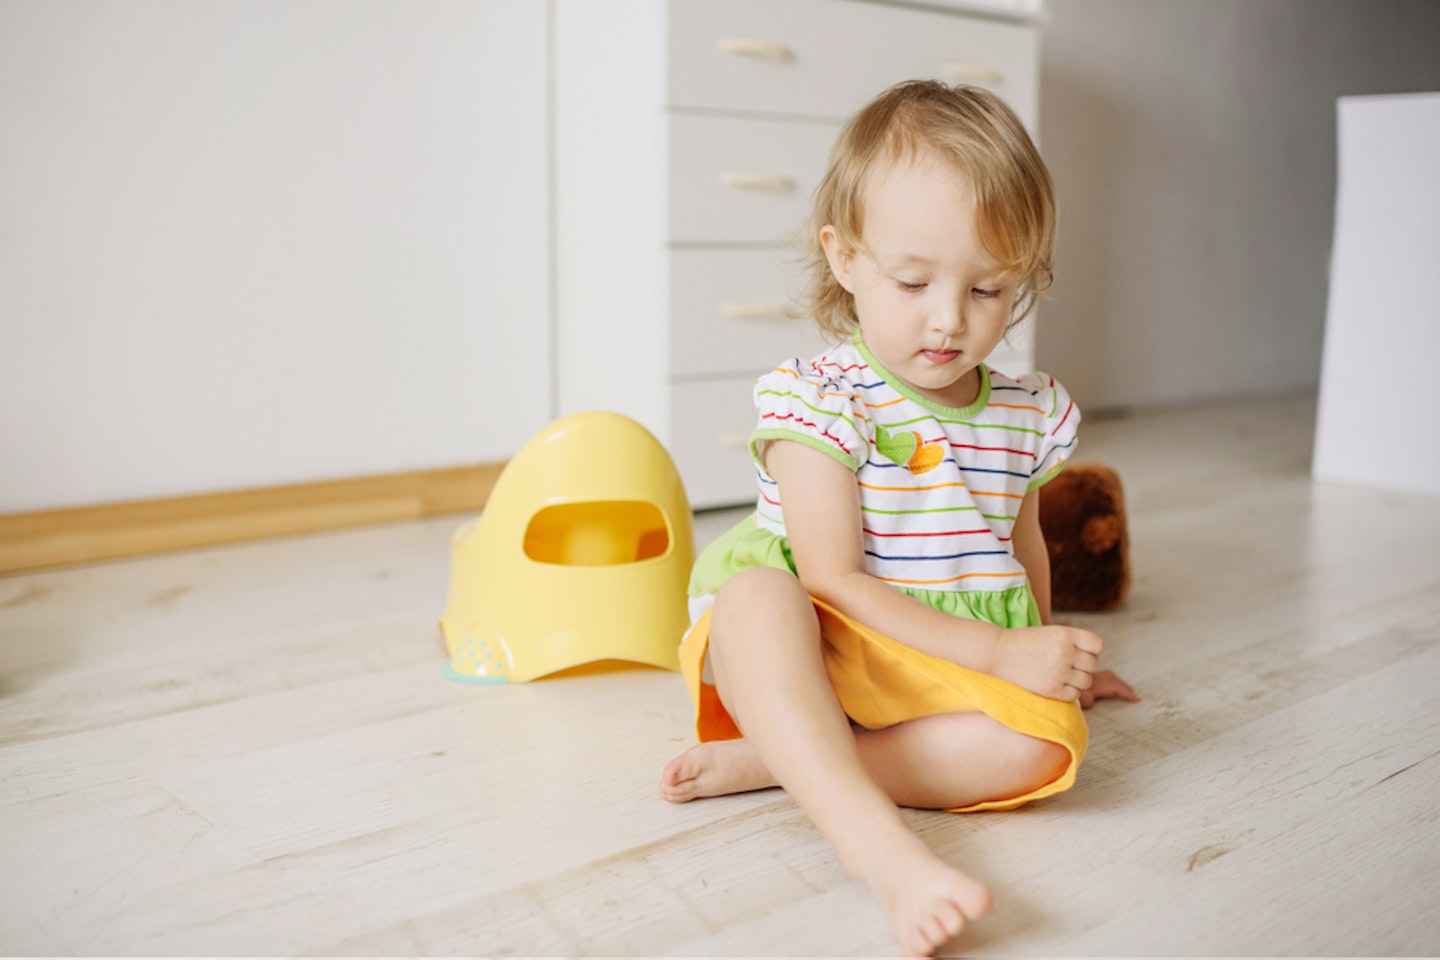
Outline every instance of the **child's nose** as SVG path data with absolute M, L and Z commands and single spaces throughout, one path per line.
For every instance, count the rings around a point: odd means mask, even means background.
M 936 332 L 949 336 L 957 335 L 965 329 L 965 306 L 963 301 L 947 299 L 936 312 L 932 320 Z

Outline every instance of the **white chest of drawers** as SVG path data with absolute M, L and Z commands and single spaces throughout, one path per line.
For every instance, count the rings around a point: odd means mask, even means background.
M 638 419 L 663 441 L 677 462 L 693 507 L 749 502 L 756 491 L 745 441 L 756 420 L 750 393 L 755 378 L 782 359 L 816 353 L 824 344 L 808 322 L 787 319 L 785 311 L 803 284 L 793 242 L 843 120 L 885 87 L 904 79 L 930 77 L 981 83 L 1004 95 L 1034 132 L 1038 97 L 1038 30 L 1033 24 L 860 0 L 556 0 L 554 8 L 554 92 L 555 379 L 558 411 L 610 409 Z M 994 359 L 1007 373 L 1030 369 L 1033 351 L 1024 327 Z

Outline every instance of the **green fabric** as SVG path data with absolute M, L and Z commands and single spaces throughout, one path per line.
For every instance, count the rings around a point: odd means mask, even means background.
M 689 586 L 689 596 L 696 597 L 715 594 L 729 577 L 742 570 L 760 566 L 767 566 L 794 572 L 794 564 L 789 551 L 788 540 L 769 531 L 757 528 L 753 515 L 746 517 L 704 549 L 693 566 Z
M 746 517 L 704 549 L 693 566 L 688 593 L 693 597 L 713 595 L 731 575 L 752 567 L 765 566 L 796 572 L 787 537 L 756 527 L 753 517 Z M 944 591 L 895 586 L 902 592 L 934 608 L 956 616 L 992 623 L 1008 629 L 1042 625 L 1038 606 L 1028 584 L 1001 591 Z

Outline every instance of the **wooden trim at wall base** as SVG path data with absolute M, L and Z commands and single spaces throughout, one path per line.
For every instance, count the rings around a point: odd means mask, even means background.
M 505 464 L 492 464 L 117 504 L 0 516 L 0 574 L 369 524 L 481 510 Z

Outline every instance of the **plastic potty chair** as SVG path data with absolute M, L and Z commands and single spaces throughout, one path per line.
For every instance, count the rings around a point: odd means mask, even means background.
M 459 528 L 452 539 L 449 595 L 440 625 L 450 657 L 446 673 L 460 681 L 489 683 L 530 680 L 568 668 L 603 660 L 622 660 L 678 670 L 678 645 L 689 624 L 686 587 L 694 556 L 691 512 L 677 469 L 662 445 L 639 423 L 613 412 L 584 412 L 557 420 L 530 440 L 503 470 L 480 516 Z

